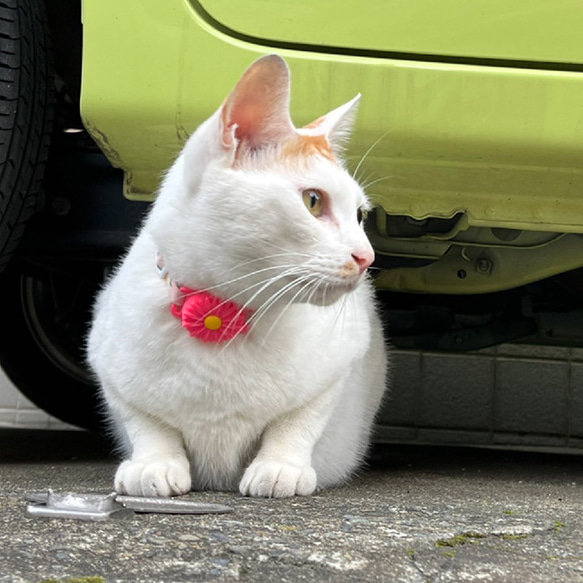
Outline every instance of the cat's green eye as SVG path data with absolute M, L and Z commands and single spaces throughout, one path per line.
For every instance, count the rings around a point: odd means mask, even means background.
M 365 221 L 368 215 L 368 211 L 364 209 L 360 208 L 357 211 L 357 221 L 360 225 L 363 221 Z
M 322 192 L 316 189 L 305 189 L 302 193 L 302 197 L 304 204 L 311 214 L 316 217 L 319 217 L 322 213 L 324 209 L 324 196 Z

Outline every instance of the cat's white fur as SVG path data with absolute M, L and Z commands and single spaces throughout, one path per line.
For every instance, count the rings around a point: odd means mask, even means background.
M 385 385 L 385 350 L 381 326 L 364 268 L 372 261 L 373 251 L 357 219 L 357 210 L 368 204 L 360 187 L 332 155 L 340 135 L 350 126 L 356 99 L 307 127 L 296 131 L 289 119 L 289 73 L 284 61 L 275 54 L 258 60 L 249 68 L 226 103 L 195 132 L 168 173 L 152 211 L 120 267 L 98 296 L 88 343 L 88 359 L 101 384 L 104 400 L 127 456 L 114 478 L 116 491 L 136 495 L 177 495 L 193 489 L 235 489 L 252 496 L 305 495 L 345 480 L 361 463 Z M 193 339 L 170 312 L 169 287 L 156 271 L 156 253 L 162 254 L 168 274 L 185 286 L 207 290 L 255 310 L 249 333 L 217 345 Z M 313 217 L 302 200 L 302 191 L 313 187 L 326 193 L 326 215 Z M 285 147 L 303 136 L 324 138 L 331 151 Z

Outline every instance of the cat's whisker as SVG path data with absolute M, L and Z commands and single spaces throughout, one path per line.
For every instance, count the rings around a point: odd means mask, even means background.
M 380 137 L 375 140 L 371 146 L 369 147 L 361 158 L 352 174 L 353 178 L 358 181 L 357 174 L 362 165 L 370 154 L 383 139 L 392 132 L 392 130 L 388 130 L 383 133 Z
M 263 279 L 250 285 L 236 293 L 232 295 L 227 299 L 222 302 L 218 305 L 223 305 L 228 302 L 232 301 L 254 289 L 260 287 L 258 291 L 254 292 L 252 296 L 242 305 L 237 315 L 238 316 L 246 310 L 247 310 L 251 302 L 266 289 L 271 285 L 283 278 L 294 274 L 296 270 L 295 266 L 294 268 L 288 269 L 276 276 Z
M 291 289 L 292 289 L 307 279 L 310 275 L 303 275 L 299 272 L 300 277 L 298 277 L 285 285 L 264 301 L 262 305 L 255 311 L 249 322 L 255 325 L 260 318 L 282 297 Z
M 259 319 L 263 313 L 277 302 L 280 298 L 286 294 L 288 290 L 302 283 L 308 276 L 305 274 L 297 273 L 295 278 L 285 284 L 285 285 L 270 296 L 260 305 L 254 313 L 254 320 Z
M 326 293 L 329 287 L 329 284 L 325 284 L 323 292 L 323 304 L 326 305 L 327 305 L 326 298 Z
M 237 321 L 240 315 L 244 313 L 252 301 L 261 293 L 271 285 L 283 278 L 301 272 L 302 266 L 293 265 L 291 266 L 278 267 L 282 268 L 289 267 L 277 276 L 263 279 L 250 285 L 222 301 L 216 306 L 203 315 L 203 318 L 210 315 L 220 307 L 234 300 L 239 296 L 247 293 L 257 287 L 261 287 L 261 289 L 253 294 L 249 300 L 243 304 L 233 318 L 233 319 L 225 328 L 223 335 L 227 333 L 233 322 Z M 238 331 L 233 338 L 228 341 L 225 347 L 229 346 L 231 342 L 241 334 L 241 331 Z M 195 295 L 201 291 L 197 291 L 190 294 L 184 296 Z
M 290 290 L 302 282 L 303 278 L 295 279 L 288 283 L 281 289 L 267 299 L 251 316 L 248 321 L 249 326 L 256 326 L 257 323 L 268 310 L 272 306 L 277 302 L 277 300 Z M 230 339 L 226 344 L 223 350 L 227 348 L 239 335 L 238 333 L 234 338 Z M 273 283 L 278 280 L 274 280 Z
M 306 301 L 307 303 L 311 303 L 315 295 L 323 284 L 324 284 L 324 294 L 327 287 L 328 287 L 328 283 L 325 282 L 325 278 L 321 276 L 315 280 L 314 281 L 314 286 L 309 295 L 307 296 Z
M 294 295 L 283 308 L 266 333 L 264 337 L 263 342 L 264 343 L 283 316 L 292 305 L 294 304 L 297 297 L 303 293 L 305 289 L 314 284 L 314 280 L 306 276 L 307 281 Z M 299 280 L 295 283 L 301 283 L 306 280 Z M 266 309 L 264 313 L 267 311 Z
M 346 303 L 350 301 L 354 307 L 354 301 L 351 302 L 351 296 L 345 293 L 337 304 L 337 309 L 333 319 L 330 323 L 331 334 L 333 330 L 337 334 L 344 334 L 344 330 L 347 316 L 346 313 Z M 337 325 L 340 325 L 340 330 L 335 330 Z
M 259 322 L 280 299 L 303 283 L 303 279 L 298 279 L 288 285 L 277 294 L 277 298 L 266 302 L 262 305 L 260 310 L 254 314 L 255 317 L 252 324 L 256 328 Z M 273 325 L 263 334 L 261 341 L 261 345 L 264 346 L 267 339 L 274 328 Z M 283 314 L 286 312 L 290 304 L 288 302 L 282 309 L 276 320 L 278 322 Z
M 291 256 L 302 257 L 308 254 L 297 252 L 287 251 L 285 252 L 271 255 L 267 255 L 240 263 L 230 269 L 230 271 L 258 262 L 283 257 L 287 257 Z
M 206 287 L 202 289 L 198 289 L 190 293 L 184 295 L 183 297 L 187 297 L 190 295 L 195 295 L 202 292 L 207 292 L 231 285 L 265 272 L 280 269 L 285 269 L 292 268 L 298 264 L 283 264 L 271 266 L 256 270 L 240 276 L 220 283 L 215 285 Z M 308 254 L 292 252 L 286 252 L 286 253 L 264 256 L 238 265 L 232 268 L 233 269 L 239 268 L 244 265 L 259 261 L 262 261 L 274 258 L 288 256 L 309 257 L 309 261 L 299 265 L 308 265 L 315 259 L 312 254 Z M 249 290 L 246 289 L 231 297 L 231 300 L 240 295 Z
M 290 289 L 299 283 L 307 280 L 314 281 L 318 282 L 318 280 L 314 280 L 314 274 L 308 271 L 304 276 L 299 278 L 296 282 L 292 282 L 288 284 L 282 289 L 277 292 L 272 296 L 266 300 L 266 301 L 256 312 L 264 312 L 274 304 L 276 303 L 276 301 Z M 310 261 L 306 262 L 301 266 L 305 269 L 317 258 L 311 257 Z M 312 293 L 307 301 L 309 302 L 314 295 Z M 297 272 L 299 276 L 301 273 L 301 269 Z
M 275 277 L 264 280 L 257 285 L 261 285 L 260 289 L 257 291 L 241 306 L 234 319 L 238 318 L 242 314 L 246 311 L 251 303 L 270 286 L 285 277 L 296 274 L 301 271 L 301 266 L 294 266 L 294 267 L 283 272 Z M 235 295 L 233 298 L 244 293 L 257 286 L 255 283 L 253 286 L 249 286 L 246 290 Z M 227 343 L 228 346 L 234 338 Z M 250 319 L 249 323 L 251 323 L 253 316 Z M 235 338 L 239 335 L 237 334 Z
M 280 274 L 267 280 L 264 280 L 264 285 L 243 305 L 243 309 L 248 308 L 251 303 L 263 292 L 270 286 L 276 283 L 285 277 L 299 275 L 303 272 L 303 266 L 300 265 L 286 270 Z
M 345 307 L 347 299 L 347 295 L 343 295 L 341 299 L 338 303 L 338 307 L 335 314 L 333 319 L 330 324 L 330 328 L 333 330 L 337 325 L 342 316 L 342 322 L 341 320 L 342 327 L 342 331 L 343 331 L 345 316 Z
M 386 175 L 388 176 L 381 177 L 370 182 L 366 184 L 362 185 L 363 190 L 367 191 L 369 189 L 376 184 L 389 179 L 393 177 L 392 175 Z
M 280 265 L 271 266 L 257 270 L 230 280 L 225 281 L 221 283 L 201 289 L 194 290 L 191 292 L 183 295 L 184 298 L 201 293 L 219 289 L 219 288 L 234 284 L 259 274 L 277 269 L 285 269 L 294 267 L 294 264 Z M 250 288 L 247 288 L 239 292 L 230 298 L 233 299 L 239 295 L 246 292 Z M 259 283 L 259 285 L 265 281 L 267 281 L 272 278 L 269 278 Z
M 291 252 L 273 242 L 273 241 L 266 240 L 262 240 L 262 242 L 284 252 L 290 253 L 300 257 L 312 257 L 312 255 L 308 253 L 296 252 Z
M 361 178 L 358 183 L 365 192 L 366 190 L 366 184 L 370 181 L 375 179 L 377 175 L 376 173 L 371 171 L 372 172 L 367 172 L 366 175 Z

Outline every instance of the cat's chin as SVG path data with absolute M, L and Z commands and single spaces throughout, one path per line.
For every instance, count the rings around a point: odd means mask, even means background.
M 354 291 L 362 281 L 360 279 L 349 283 L 344 283 L 337 285 L 328 287 L 316 293 L 310 293 L 307 297 L 300 299 L 300 303 L 306 303 L 320 307 L 327 307 L 335 304 L 348 294 Z

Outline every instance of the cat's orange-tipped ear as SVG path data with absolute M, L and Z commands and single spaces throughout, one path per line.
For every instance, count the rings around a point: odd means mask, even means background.
M 257 149 L 286 140 L 296 132 L 289 115 L 290 90 L 290 74 L 287 64 L 280 56 L 273 54 L 258 59 L 245 72 L 223 105 L 221 113 L 221 137 L 224 148 L 236 147 L 239 142 L 245 142 L 248 147 Z
M 300 134 L 314 136 L 322 136 L 326 138 L 332 147 L 336 154 L 341 153 L 346 142 L 350 136 L 355 119 L 361 95 L 359 92 L 353 99 L 330 112 L 304 127 L 297 130 Z

